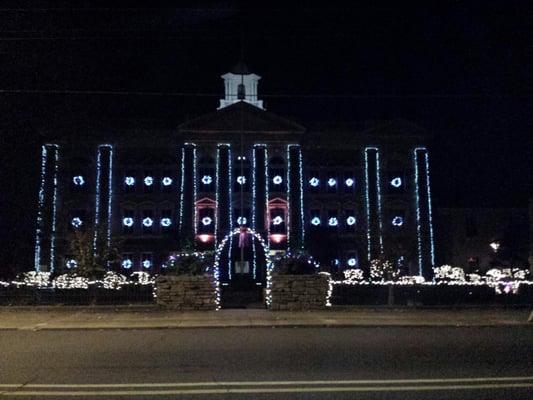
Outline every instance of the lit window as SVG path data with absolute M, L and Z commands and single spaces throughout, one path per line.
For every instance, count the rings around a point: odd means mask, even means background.
M 75 228 L 80 228 L 83 223 L 83 221 L 78 217 L 73 217 L 71 221 L 71 225 Z
M 320 183 L 320 180 L 318 179 L 319 178 L 313 177 L 309 180 L 309 184 L 313 187 L 318 187 Z
M 400 216 L 395 216 L 392 220 L 392 225 L 398 227 L 403 225 L 404 223 L 404 221 L 402 217 Z
M 275 225 L 279 225 L 283 223 L 283 218 L 281 216 L 277 216 L 272 220 L 272 224 Z
M 153 224 L 153 219 L 149 217 L 145 217 L 142 222 L 143 224 L 143 226 L 147 227 L 151 227 Z
M 390 183 L 393 187 L 398 188 L 403 184 L 402 179 L 400 177 L 396 177 L 392 179 Z
M 173 181 L 172 178 L 168 177 L 164 177 L 162 180 L 162 184 L 165 186 L 169 186 L 171 185 Z
M 126 217 L 124 218 L 123 219 L 123 225 L 127 227 L 132 227 L 134 222 L 132 217 Z
M 167 227 L 171 226 L 172 222 L 170 218 L 162 218 L 160 222 L 162 227 Z
M 73 177 L 73 181 L 74 185 L 79 186 L 83 186 L 85 182 L 83 176 L 79 175 Z
M 338 219 L 335 217 L 330 217 L 328 220 L 328 225 L 332 227 L 337 226 L 338 226 Z

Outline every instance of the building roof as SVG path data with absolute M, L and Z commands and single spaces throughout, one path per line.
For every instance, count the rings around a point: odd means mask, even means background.
M 231 73 L 239 75 L 247 75 L 251 74 L 251 72 L 247 65 L 244 62 L 240 61 L 238 63 L 233 66 L 230 70 L 230 74 Z

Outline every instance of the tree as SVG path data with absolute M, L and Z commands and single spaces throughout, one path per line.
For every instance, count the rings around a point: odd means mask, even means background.
M 74 271 L 77 275 L 97 279 L 102 277 L 109 268 L 115 266 L 120 260 L 120 253 L 119 248 L 121 243 L 114 240 L 108 245 L 106 233 L 103 229 L 98 229 L 96 239 L 94 237 L 94 230 L 87 227 L 89 229 L 81 230 L 75 230 L 69 237 L 70 252 L 72 257 L 76 262 L 76 267 Z

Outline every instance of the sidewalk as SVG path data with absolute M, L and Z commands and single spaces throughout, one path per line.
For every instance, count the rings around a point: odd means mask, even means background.
M 353 309 L 300 312 L 273 312 L 261 309 L 232 309 L 208 312 L 187 312 L 165 311 L 153 306 L 115 307 L 96 307 L 8 307 L 0 308 L 0 330 L 12 329 L 21 330 L 109 329 L 154 329 L 177 328 L 217 328 L 240 327 L 326 327 L 421 326 L 524 326 L 533 327 L 533 322 L 530 317 L 533 313 L 527 309 L 474 309 L 454 310 L 426 309 L 422 310 L 358 308 Z

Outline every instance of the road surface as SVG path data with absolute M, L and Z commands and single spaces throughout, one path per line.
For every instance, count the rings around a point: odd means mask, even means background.
M 491 398 L 533 399 L 533 326 L 509 327 L 363 327 L 341 328 L 240 328 L 121 330 L 68 330 L 46 331 L 0 330 L 0 398 L 97 399 L 121 398 L 136 399 L 166 398 L 229 399 L 483 399 Z

